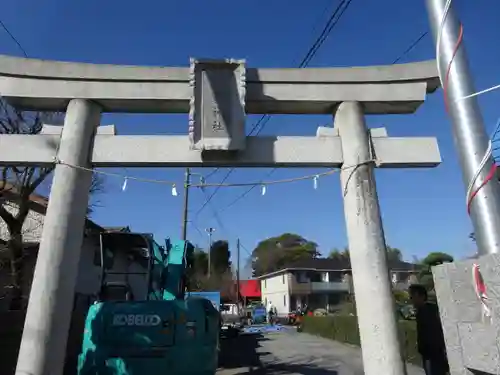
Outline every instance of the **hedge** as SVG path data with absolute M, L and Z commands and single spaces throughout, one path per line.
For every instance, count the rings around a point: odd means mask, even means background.
M 337 341 L 354 345 L 360 346 L 359 330 L 356 316 L 335 315 L 325 317 L 311 316 L 305 317 L 302 326 L 302 331 L 308 333 Z M 421 360 L 417 350 L 416 337 L 416 325 L 414 321 L 399 321 L 399 324 L 403 353 L 407 361 L 421 366 Z

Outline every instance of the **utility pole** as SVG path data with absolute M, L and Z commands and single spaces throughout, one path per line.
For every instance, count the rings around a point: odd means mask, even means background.
M 474 87 L 470 72 L 463 40 L 457 51 L 455 51 L 460 31 L 460 23 L 451 5 L 442 29 L 440 40 L 440 56 L 436 56 L 440 64 L 440 69 L 443 75 L 446 75 L 451 60 L 453 60 L 446 84 L 445 91 L 449 114 L 451 116 L 453 136 L 458 154 L 464 183 L 467 187 L 478 169 L 488 147 L 488 137 L 477 101 L 475 97 L 461 99 L 476 92 Z M 470 214 L 480 255 L 491 254 L 500 252 L 500 190 L 500 186 L 496 179 L 491 183 L 487 183 L 472 200 Z M 447 0 L 426 0 L 426 5 L 431 27 L 436 43 L 440 32 L 443 15 Z M 480 181 L 484 181 L 492 166 L 494 160 L 490 157 L 475 184 L 474 191 L 478 186 Z
M 206 228 L 205 230 L 208 234 L 209 239 L 208 256 L 208 278 L 212 277 L 211 276 L 211 255 L 212 239 L 212 235 L 215 230 L 214 228 L 210 227 L 211 228 Z
M 237 281 L 236 285 L 237 295 L 237 313 L 239 317 L 240 315 L 240 241 L 238 237 L 237 242 L 237 258 L 236 277 Z
M 182 223 L 182 230 L 181 237 L 183 241 L 187 240 L 187 232 L 188 214 L 189 198 L 190 178 L 191 174 L 190 172 L 190 168 L 186 168 L 185 173 L 184 194 L 183 214 Z

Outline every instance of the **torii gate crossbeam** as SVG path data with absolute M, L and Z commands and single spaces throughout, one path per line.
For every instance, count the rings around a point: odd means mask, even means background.
M 366 129 L 364 114 L 412 113 L 439 85 L 434 61 L 377 67 L 309 69 L 246 69 L 242 60 L 209 61 L 192 59 L 190 68 L 157 68 L 67 63 L 0 57 L 0 93 L 13 105 L 20 109 L 67 110 L 61 137 L 55 134 L 18 136 L 0 135 L 0 165 L 56 165 L 30 297 L 16 375 L 61 375 L 63 366 L 91 175 L 89 171 L 74 166 L 90 169 L 99 166 L 243 166 L 342 167 L 341 177 L 347 232 L 350 250 L 365 373 L 369 375 L 402 375 L 406 369 L 401 355 L 386 259 L 385 241 L 373 173 L 375 167 L 433 167 L 441 162 L 436 140 L 431 138 L 392 138 Z M 187 137 L 120 136 L 96 134 L 101 112 L 189 112 L 189 130 Z M 335 129 L 320 129 L 317 137 L 245 137 L 245 113 L 335 114 Z

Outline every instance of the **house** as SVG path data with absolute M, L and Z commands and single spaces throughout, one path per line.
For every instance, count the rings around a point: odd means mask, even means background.
M 277 271 L 259 276 L 261 286 L 262 300 L 266 306 L 271 302 L 276 308 L 279 315 L 285 315 L 301 306 L 308 306 L 313 309 L 321 308 L 331 312 L 337 310 L 345 299 L 352 287 L 349 276 L 351 272 L 349 259 L 305 259 L 289 265 Z M 404 289 L 413 281 L 414 265 L 403 261 L 389 263 L 391 274 L 391 279 L 395 288 Z
M 111 228 L 102 227 L 91 220 L 87 219 L 85 223 L 84 236 L 80 257 L 78 274 L 75 291 L 75 308 L 88 306 L 95 297 L 99 290 L 101 277 L 100 234 L 105 232 L 130 231 L 129 227 Z M 48 198 L 33 193 L 30 197 L 30 211 L 23 225 L 23 241 L 24 247 L 23 270 L 23 291 L 25 291 L 25 305 L 28 298 L 37 257 L 39 242 L 41 237 L 44 219 L 48 202 Z M 7 242 L 9 235 L 4 221 L 0 218 L 0 311 L 7 311 L 10 305 L 9 288 L 11 281 L 9 268 Z M 135 261 L 125 252 L 114 253 L 112 272 L 133 272 L 138 273 L 147 271 L 139 263 Z M 146 276 L 137 274 L 131 275 L 109 275 L 109 281 L 124 281 L 128 282 L 136 296 L 146 295 Z M 11 188 L 2 191 L 3 199 L 2 205 L 9 212 L 15 212 L 18 208 L 16 202 L 15 189 Z

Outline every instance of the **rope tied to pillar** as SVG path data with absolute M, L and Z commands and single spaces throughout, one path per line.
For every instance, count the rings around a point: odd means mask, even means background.
M 341 170 L 352 169 L 347 179 L 343 189 L 343 197 L 347 196 L 347 188 L 350 181 L 354 174 L 358 168 L 364 165 L 368 165 L 374 163 L 376 168 L 380 167 L 381 161 L 377 159 L 375 154 L 373 140 L 371 135 L 370 130 L 367 129 L 370 155 L 370 159 L 364 161 L 360 161 L 358 156 L 358 161 L 355 165 L 347 167 L 342 166 Z

